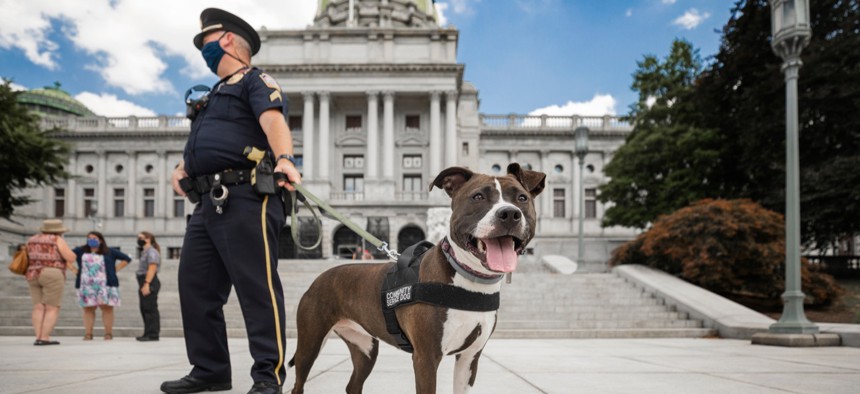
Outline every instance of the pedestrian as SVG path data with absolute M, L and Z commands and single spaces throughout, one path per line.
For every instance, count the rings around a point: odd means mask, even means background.
M 75 282 L 79 303 L 83 310 L 83 319 L 85 331 L 84 340 L 93 340 L 93 331 L 97 308 L 101 310 L 104 327 L 104 340 L 113 340 L 112 330 L 114 321 L 114 307 L 120 306 L 121 302 L 117 272 L 129 264 L 132 258 L 116 249 L 109 248 L 102 233 L 96 231 L 92 231 L 87 234 L 86 244 L 72 249 L 76 256 L 78 271 Z
M 59 341 L 51 340 L 50 337 L 58 318 L 66 276 L 66 268 L 77 274 L 74 264 L 75 255 L 63 238 L 63 233 L 68 231 L 61 220 L 55 219 L 44 220 L 39 233 L 31 237 L 26 243 L 29 265 L 25 276 L 28 283 L 29 289 L 33 304 L 32 315 L 32 323 L 36 338 L 34 345 L 38 346 L 49 345 L 59 345 Z
M 161 263 L 160 247 L 152 233 L 143 231 L 138 234 L 137 243 L 140 249 L 139 267 L 136 272 L 137 279 L 139 286 L 140 310 L 144 325 L 144 332 L 142 336 L 135 337 L 137 341 L 158 341 L 160 336 L 160 316 L 158 308 L 158 295 L 160 288 L 160 282 L 157 274 L 160 269 Z
M 281 90 L 275 79 L 251 65 L 251 57 L 257 53 L 261 44 L 258 34 L 247 22 L 221 9 L 208 8 L 201 13 L 201 30 L 193 40 L 212 72 L 220 78 L 206 97 L 195 101 L 187 100 L 191 129 L 182 160 L 173 172 L 172 181 L 174 190 L 196 204 L 186 230 L 180 256 L 178 279 L 179 293 L 187 355 L 193 367 L 188 375 L 178 380 L 163 382 L 162 391 L 172 393 L 229 390 L 233 387 L 223 308 L 233 285 L 243 312 L 251 356 L 255 359 L 250 372 L 254 382 L 249 394 L 279 393 L 286 377 L 285 366 L 286 336 L 283 291 L 277 270 L 278 237 L 285 223 L 284 188 L 294 190 L 288 182 L 274 180 L 273 173 L 283 173 L 292 182 L 300 183 L 301 177 L 295 166 L 291 133 L 286 122 L 287 107 Z

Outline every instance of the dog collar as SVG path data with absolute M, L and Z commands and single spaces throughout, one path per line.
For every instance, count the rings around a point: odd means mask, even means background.
M 487 275 L 476 271 L 462 264 L 456 259 L 454 251 L 446 237 L 444 237 L 440 243 L 442 251 L 450 265 L 454 268 L 455 271 L 469 280 L 481 284 L 495 284 L 502 280 L 505 274 L 493 275 Z

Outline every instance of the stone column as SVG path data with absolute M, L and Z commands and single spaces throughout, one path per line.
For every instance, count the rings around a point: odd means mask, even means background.
M 319 151 L 319 179 L 323 181 L 328 181 L 330 177 L 329 168 L 329 163 L 331 162 L 330 151 L 330 131 L 329 127 L 330 123 L 330 92 L 319 92 L 320 106 L 320 115 L 319 128 L 320 142 Z
M 137 162 L 136 151 L 129 152 L 128 160 L 126 164 L 127 168 L 128 181 L 125 193 L 126 211 L 125 216 L 134 218 L 138 217 L 136 209 L 136 199 L 138 195 L 136 188 L 137 183 L 136 176 Z
M 157 173 L 156 203 L 155 210 L 155 217 L 162 218 L 169 217 L 169 210 L 166 208 L 172 206 L 172 194 L 168 195 L 166 192 L 169 184 L 166 175 L 167 171 L 166 156 L 166 152 L 160 149 L 157 153 L 157 165 L 156 169 Z
M 367 164 L 366 173 L 366 180 L 376 180 L 379 175 L 378 169 L 379 157 L 379 141 L 378 118 L 378 96 L 379 92 L 375 91 L 367 91 L 368 100 L 367 125 L 367 140 L 365 162 Z
M 303 178 L 313 180 L 315 171 L 314 160 L 316 155 L 314 143 L 315 134 L 314 127 L 314 92 L 303 92 L 304 104 L 304 108 L 302 121 L 303 147 L 303 169 L 302 167 Z
M 554 191 L 552 186 L 548 184 L 547 185 L 546 193 L 542 193 L 538 198 L 540 199 L 540 213 L 541 217 L 553 217 Z M 549 176 L 551 174 L 549 159 L 549 150 L 540 150 L 540 170 Z M 565 217 L 568 217 L 569 212 L 565 211 Z
M 394 92 L 387 91 L 382 93 L 384 98 L 383 133 L 383 149 L 382 160 L 383 176 L 385 180 L 394 181 L 394 168 L 396 164 L 394 160 Z
M 446 167 L 455 166 L 458 160 L 457 153 L 457 118 L 456 109 L 457 91 L 448 91 L 446 94 L 446 118 L 445 153 L 446 151 L 445 159 Z
M 443 153 L 444 149 L 442 145 L 442 134 L 440 124 L 441 114 L 440 97 L 442 92 L 436 91 L 432 91 L 430 95 L 430 161 L 430 173 L 432 177 L 441 172 L 443 163 Z
M 98 173 L 97 188 L 95 197 L 98 205 L 97 208 L 96 217 L 107 217 L 109 210 L 109 205 L 107 202 L 107 187 L 106 183 L 107 177 L 107 166 L 106 159 L 107 153 L 104 151 L 97 151 L 98 159 Z
M 72 176 L 68 179 L 67 184 L 65 208 L 65 216 L 74 217 L 82 217 L 82 210 L 78 210 L 76 205 L 77 201 L 76 197 L 77 195 L 77 187 L 76 178 Z M 68 172 L 73 175 L 77 174 L 76 165 L 76 156 L 75 152 L 71 152 L 69 159 Z M 46 217 L 52 217 L 56 212 L 52 212 Z

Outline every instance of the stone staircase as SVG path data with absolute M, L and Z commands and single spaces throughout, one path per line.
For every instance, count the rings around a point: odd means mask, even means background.
M 512 284 L 503 284 L 498 324 L 494 336 L 498 338 L 622 338 L 701 337 L 715 335 L 715 330 L 702 328 L 702 323 L 674 310 L 658 299 L 613 274 L 599 273 L 564 275 L 547 272 L 535 264 L 530 264 L 513 275 Z M 31 303 L 25 279 L 4 269 L 0 273 L 0 335 L 33 336 L 30 320 Z M 279 272 L 285 289 L 288 337 L 295 337 L 295 316 L 298 300 L 319 273 L 335 265 L 353 262 L 344 260 L 280 260 Z M 132 337 L 142 334 L 142 322 L 138 306 L 137 286 L 132 265 L 119 273 L 122 305 L 115 309 L 114 337 Z M 161 335 L 167 337 L 182 337 L 182 327 L 177 288 L 177 260 L 167 260 L 159 276 L 163 286 L 158 298 L 162 329 Z M 60 336 L 83 336 L 81 309 L 78 305 L 71 274 L 67 280 L 59 320 L 53 335 Z M 235 337 L 245 337 L 244 323 L 235 295 L 231 294 L 225 312 L 228 335 Z M 101 313 L 97 312 L 95 336 L 100 337 L 102 333 Z

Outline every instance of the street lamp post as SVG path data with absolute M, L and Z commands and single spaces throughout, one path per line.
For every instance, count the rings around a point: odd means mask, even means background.
M 583 125 L 575 129 L 575 154 L 579 160 L 579 225 L 578 248 L 578 254 L 577 263 L 581 265 L 584 264 L 584 247 L 583 243 L 584 229 L 584 185 L 583 181 L 584 175 L 584 159 L 588 152 L 589 136 L 589 129 Z
M 808 43 L 811 35 L 808 0 L 769 0 L 772 20 L 772 47 L 775 53 L 783 59 L 782 69 L 785 75 L 786 89 L 786 211 L 785 215 L 786 247 L 786 289 L 783 295 L 784 309 L 779 321 L 769 327 L 770 333 L 783 334 L 816 334 L 820 329 L 806 318 L 803 308 L 804 295 L 801 288 L 800 267 L 800 227 L 799 168 L 797 82 L 801 64 L 800 55 L 802 50 Z

